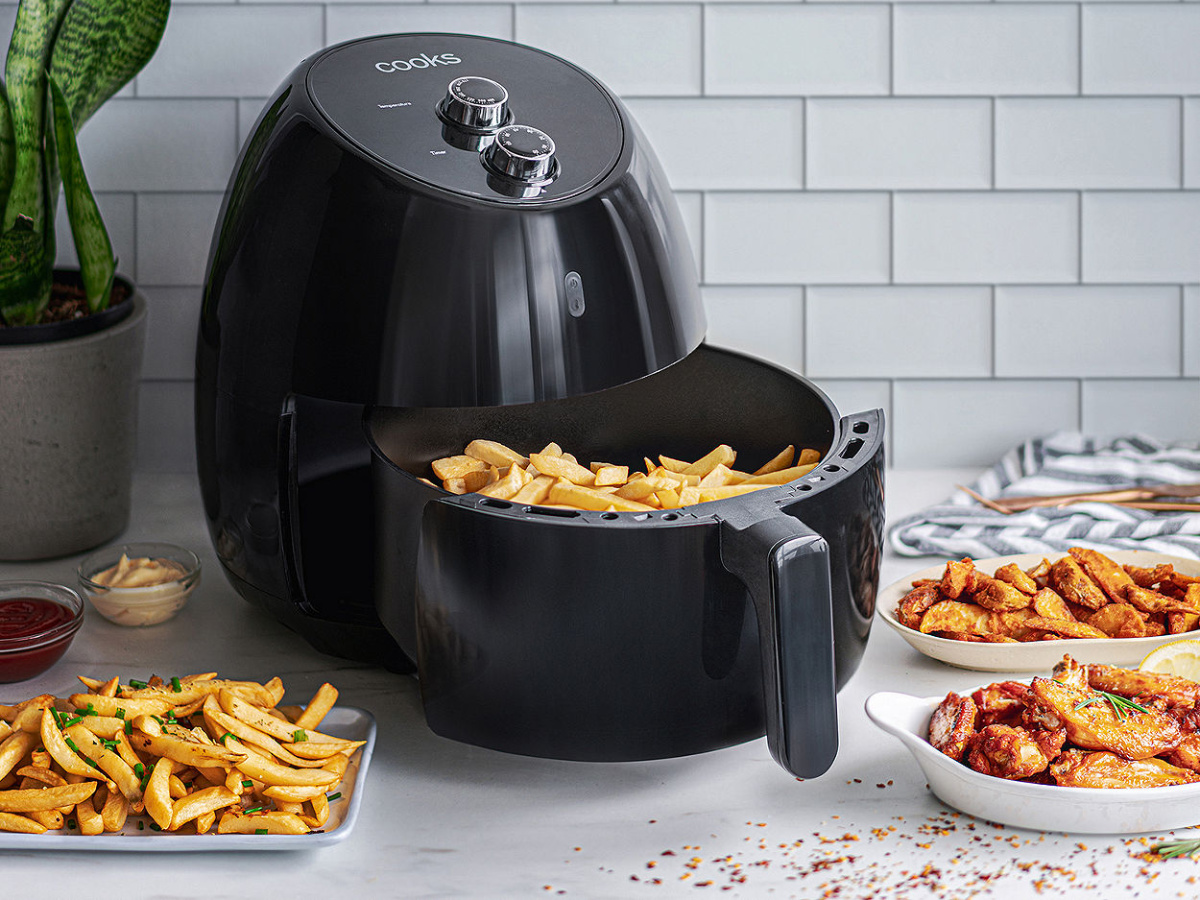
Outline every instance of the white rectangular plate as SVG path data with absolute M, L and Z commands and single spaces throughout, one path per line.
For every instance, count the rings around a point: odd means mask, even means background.
M 339 842 L 348 837 L 357 819 L 368 768 L 375 744 L 376 724 L 371 713 L 358 707 L 335 706 L 321 723 L 320 731 L 340 738 L 367 741 L 353 756 L 341 784 L 333 790 L 342 796 L 330 803 L 330 816 L 323 831 L 301 835 L 253 835 L 208 833 L 200 835 L 153 831 L 148 825 L 148 817 L 131 817 L 120 832 L 92 835 L 69 831 L 28 834 L 0 832 L 0 849 L 76 851 L 201 852 L 309 850 Z M 141 830 L 136 826 L 140 820 L 146 826 Z

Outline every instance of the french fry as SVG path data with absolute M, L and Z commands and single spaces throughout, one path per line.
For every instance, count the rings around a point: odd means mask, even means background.
M 607 510 L 611 508 L 617 511 L 652 511 L 655 507 L 623 498 L 616 494 L 605 494 L 584 486 L 560 480 L 550 490 L 549 500 L 553 503 L 564 503 L 577 508 L 595 510 Z
M 603 465 L 595 470 L 595 486 L 618 486 L 623 484 L 628 480 L 629 474 L 629 470 L 628 466 Z
M 474 440 L 469 443 L 464 451 L 465 455 L 471 456 L 501 468 L 515 464 L 519 464 L 524 467 L 529 465 L 530 460 L 502 444 L 498 442 L 487 440 Z
M 237 833 L 244 834 L 306 834 L 311 830 L 297 815 L 289 813 L 265 812 L 247 815 L 231 811 L 223 814 L 218 824 L 218 833 L 223 834 Z
M 145 789 L 144 795 L 145 811 L 161 829 L 169 829 L 172 821 L 173 805 L 169 790 L 169 779 L 176 766 L 175 760 L 163 755 L 155 763 Z
M 595 484 L 595 476 L 591 471 L 575 462 L 570 461 L 563 456 L 552 456 L 540 454 L 531 454 L 530 463 L 536 468 L 539 473 L 568 481 L 578 485 L 591 487 Z
M 0 812 L 0 832 L 40 834 L 49 830 L 43 825 L 23 815 L 5 812 Z
M 226 764 L 236 765 L 243 761 L 242 754 L 230 750 L 220 745 L 185 741 L 181 739 L 164 735 L 136 734 L 130 740 L 136 750 L 147 752 L 160 757 L 167 757 L 182 764 L 199 767 Z
M 223 786 L 213 786 L 196 791 L 176 800 L 173 807 L 170 822 L 170 830 L 177 830 L 183 825 L 206 813 L 214 813 L 218 810 L 231 806 L 239 801 L 239 795 L 232 792 Z
M 299 729 L 316 729 L 336 702 L 338 695 L 337 689 L 328 683 L 324 683 L 317 690 L 303 712 L 293 723 Z
M 85 762 L 90 758 L 95 762 L 100 771 L 107 775 L 132 804 L 136 804 L 141 800 L 142 792 L 139 779 L 134 770 L 119 755 L 108 749 L 100 739 L 81 724 L 74 724 L 65 729 L 65 736 L 73 740 Z M 94 772 L 91 777 L 99 777 Z
M 13 813 L 57 809 L 61 807 L 72 807 L 93 794 L 97 787 L 97 781 L 87 780 L 76 784 L 70 784 L 58 787 L 37 788 L 23 790 L 19 789 L 0 791 L 0 812 Z
M 115 832 L 120 830 L 124 825 L 130 810 L 130 805 L 126 797 L 119 791 L 109 790 L 100 813 L 104 832 Z
M 795 456 L 795 446 L 790 444 L 787 447 L 761 467 L 752 473 L 753 477 L 766 474 L 790 467 Z
M 92 799 L 88 798 L 77 803 L 75 807 L 75 815 L 81 835 L 97 835 L 104 832 L 104 823 L 101 814 L 95 809 Z
M 784 484 L 801 477 L 809 472 L 815 467 L 815 463 L 786 468 L 763 474 L 748 477 L 740 483 L 747 485 L 759 485 Z
M 718 465 L 722 464 L 731 468 L 736 459 L 736 453 L 730 445 L 721 444 L 683 470 L 683 474 L 697 474 L 702 476 L 708 473 Z
M 444 480 L 455 477 L 463 477 L 472 472 L 485 472 L 488 465 L 485 461 L 476 457 L 464 455 L 459 455 L 435 460 L 432 465 L 433 470 L 438 479 Z
M 138 698 L 108 697 L 97 694 L 72 694 L 69 698 L 70 703 L 77 709 L 88 710 L 90 714 L 122 718 L 130 718 L 142 715 L 163 715 L 172 708 L 173 703 L 161 697 L 142 697 Z
M 43 745 L 58 765 L 66 772 L 81 776 L 90 776 L 91 770 L 87 764 L 68 744 L 53 719 L 53 715 L 49 709 L 44 709 L 40 732 L 40 737 Z
M 543 504 L 548 497 L 550 490 L 555 481 L 554 476 L 544 475 L 538 475 L 519 489 L 510 499 L 513 503 L 522 504 Z
M 37 745 L 38 736 L 19 730 L 14 732 L 0 744 L 0 779 L 7 775 L 17 767 L 26 755 Z

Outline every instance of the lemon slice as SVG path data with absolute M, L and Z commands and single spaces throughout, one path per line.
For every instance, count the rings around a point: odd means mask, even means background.
M 1176 675 L 1194 681 L 1200 682 L 1200 640 L 1184 639 L 1163 645 L 1150 652 L 1140 663 L 1139 670 L 1162 674 Z

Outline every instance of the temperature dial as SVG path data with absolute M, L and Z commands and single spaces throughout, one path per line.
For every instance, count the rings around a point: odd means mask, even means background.
M 558 166 L 555 157 L 555 144 L 548 135 L 536 128 L 525 125 L 510 125 L 499 130 L 494 140 L 484 151 L 483 159 L 486 166 L 495 173 L 518 181 L 530 184 L 548 181 L 555 177 Z
M 493 133 L 509 120 L 507 89 L 497 82 L 480 76 L 464 76 L 450 82 L 445 96 L 438 108 L 439 115 L 442 119 L 467 131 L 482 133 Z

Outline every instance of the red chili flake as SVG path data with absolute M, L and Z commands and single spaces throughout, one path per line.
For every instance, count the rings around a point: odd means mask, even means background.
M 659 855 L 666 856 L 676 856 L 675 852 L 671 850 L 668 850 L 666 851 Z

